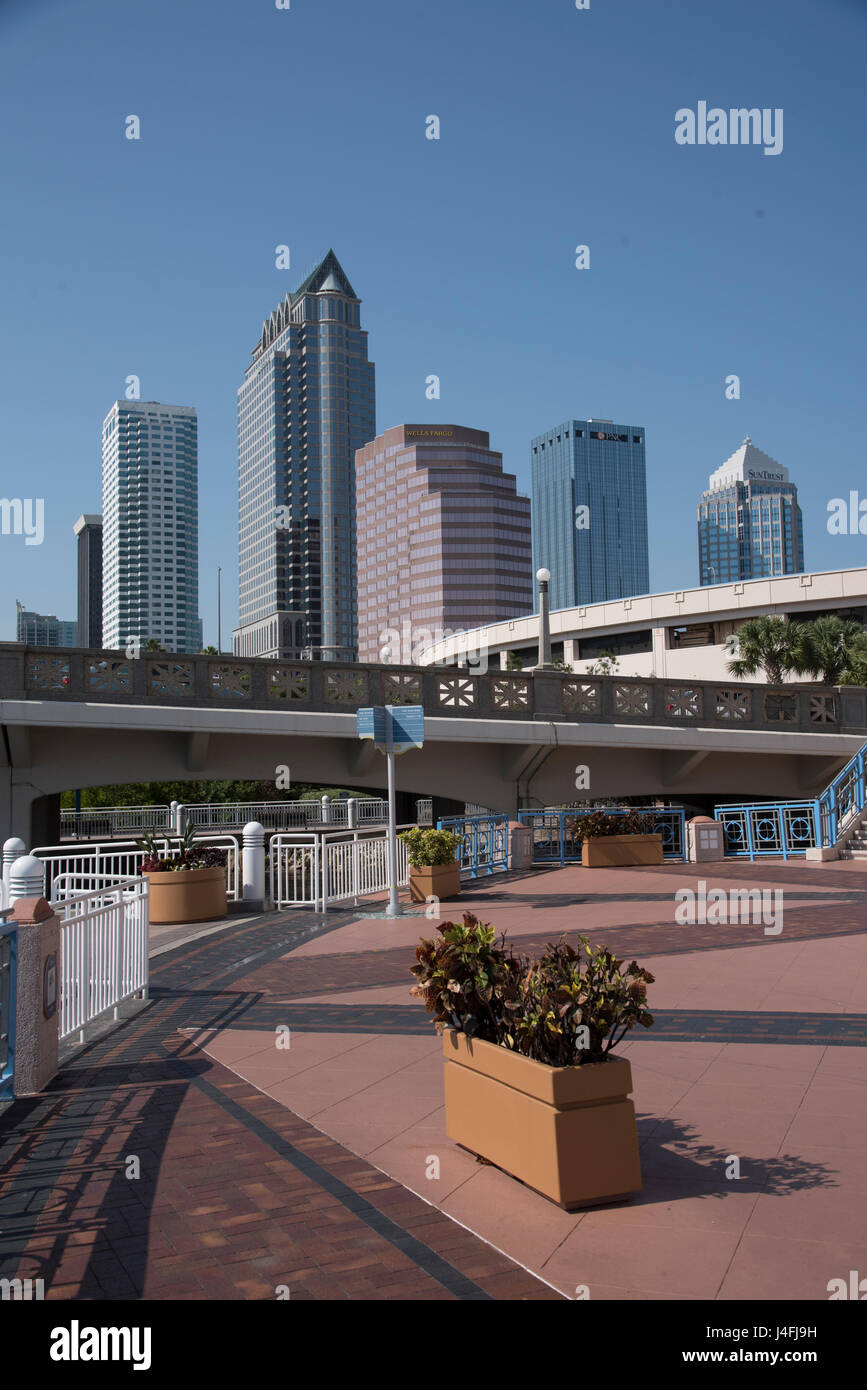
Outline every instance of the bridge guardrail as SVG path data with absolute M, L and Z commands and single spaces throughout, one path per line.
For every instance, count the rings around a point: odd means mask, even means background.
M 423 704 L 430 717 L 537 718 L 579 722 L 810 730 L 816 732 L 867 731 L 867 688 L 794 684 L 775 687 L 739 682 L 627 678 L 547 672 L 473 674 L 457 668 L 273 661 L 193 655 L 149 654 L 133 660 L 118 652 L 30 647 L 6 644 L 0 648 L 0 698 L 273 709 L 354 714 L 359 706 L 383 704 Z
M 660 808 L 623 805 L 589 808 L 558 808 L 518 811 L 518 820 L 533 829 L 533 865 L 577 863 L 581 861 L 583 840 L 579 833 L 580 819 L 598 811 L 613 815 L 621 815 L 633 812 L 652 816 L 654 832 L 662 835 L 664 860 L 680 861 L 685 857 L 685 811 L 681 808 Z

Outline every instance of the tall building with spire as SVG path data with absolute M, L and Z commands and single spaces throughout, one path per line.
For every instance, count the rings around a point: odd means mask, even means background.
M 698 507 L 699 577 L 701 586 L 802 572 L 804 568 L 803 524 L 795 483 L 790 482 L 788 470 L 755 446 L 748 435 L 737 451 L 712 474 Z
M 233 633 L 234 654 L 282 659 L 354 660 L 356 655 L 355 452 L 375 436 L 375 372 L 367 356 L 367 334 L 360 325 L 360 301 L 332 250 L 295 291 L 289 294 L 265 322 L 239 393 L 239 626 Z

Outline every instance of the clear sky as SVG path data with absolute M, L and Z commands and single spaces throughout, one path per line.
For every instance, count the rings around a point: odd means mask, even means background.
M 199 414 L 200 588 L 206 642 L 216 642 L 216 566 L 223 565 L 224 644 L 237 617 L 236 393 L 264 318 L 333 245 L 360 298 L 377 377 L 377 429 L 412 420 L 482 427 L 529 492 L 529 438 L 565 418 L 595 416 L 646 427 L 652 589 L 697 583 L 696 503 L 709 475 L 747 435 L 790 470 L 805 512 L 806 566 L 826 570 L 865 562 L 866 538 L 827 534 L 827 501 L 857 488 L 867 498 L 865 399 L 865 93 L 867 2 L 856 0 L 594 0 L 580 12 L 572 0 L 295 0 L 287 11 L 268 0 L 0 0 L 0 160 L 3 368 L 0 378 L 0 496 L 45 498 L 45 543 L 0 534 L 0 639 L 15 639 L 15 598 L 37 610 L 75 618 L 75 517 L 100 509 L 100 424 L 130 374 L 140 376 L 142 398 L 195 406 Z M 783 149 L 676 144 L 675 111 L 707 106 L 784 109 Z M 441 377 L 441 400 L 425 399 L 427 375 Z M 275 268 L 277 245 L 290 245 L 291 270 Z M 726 375 L 740 376 L 740 400 L 725 399 Z M 141 140 L 125 139 L 125 118 L 140 117 Z M 427 116 L 440 117 L 441 139 L 424 138 Z M 590 246 L 590 269 L 575 269 L 577 245 Z

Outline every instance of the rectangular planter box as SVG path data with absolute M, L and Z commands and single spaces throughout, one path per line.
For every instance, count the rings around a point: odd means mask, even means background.
M 583 867 L 598 868 L 637 865 L 661 865 L 663 861 L 662 838 L 660 834 L 596 836 L 582 842 L 582 863 Z
M 145 875 L 149 884 L 149 922 L 155 925 L 169 925 L 216 919 L 227 916 L 226 873 L 224 868 L 218 866 L 204 869 L 149 873 Z
M 450 1139 L 486 1159 L 568 1210 L 621 1199 L 642 1188 L 634 1107 L 629 1095 L 633 1087 L 629 1060 L 619 1058 L 577 1067 L 554 1068 L 487 1042 L 470 1039 L 464 1034 L 448 1028 L 444 1034 L 446 1131 Z
M 458 896 L 461 888 L 460 865 L 456 861 L 445 865 L 439 865 L 420 868 L 410 868 L 409 873 L 410 899 L 414 902 L 425 902 L 431 895 L 441 899 L 446 899 Z

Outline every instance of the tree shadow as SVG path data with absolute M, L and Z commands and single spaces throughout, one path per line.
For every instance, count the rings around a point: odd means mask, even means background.
M 694 1126 L 673 1118 L 642 1114 L 637 1117 L 641 1163 L 644 1188 L 633 1200 L 637 1205 L 674 1201 L 679 1197 L 723 1198 L 735 1193 L 786 1195 L 798 1191 L 839 1186 L 834 1171 L 824 1164 L 805 1159 L 795 1154 L 756 1156 L 724 1149 L 701 1140 Z M 739 1160 L 740 1177 L 725 1176 L 734 1156 Z

